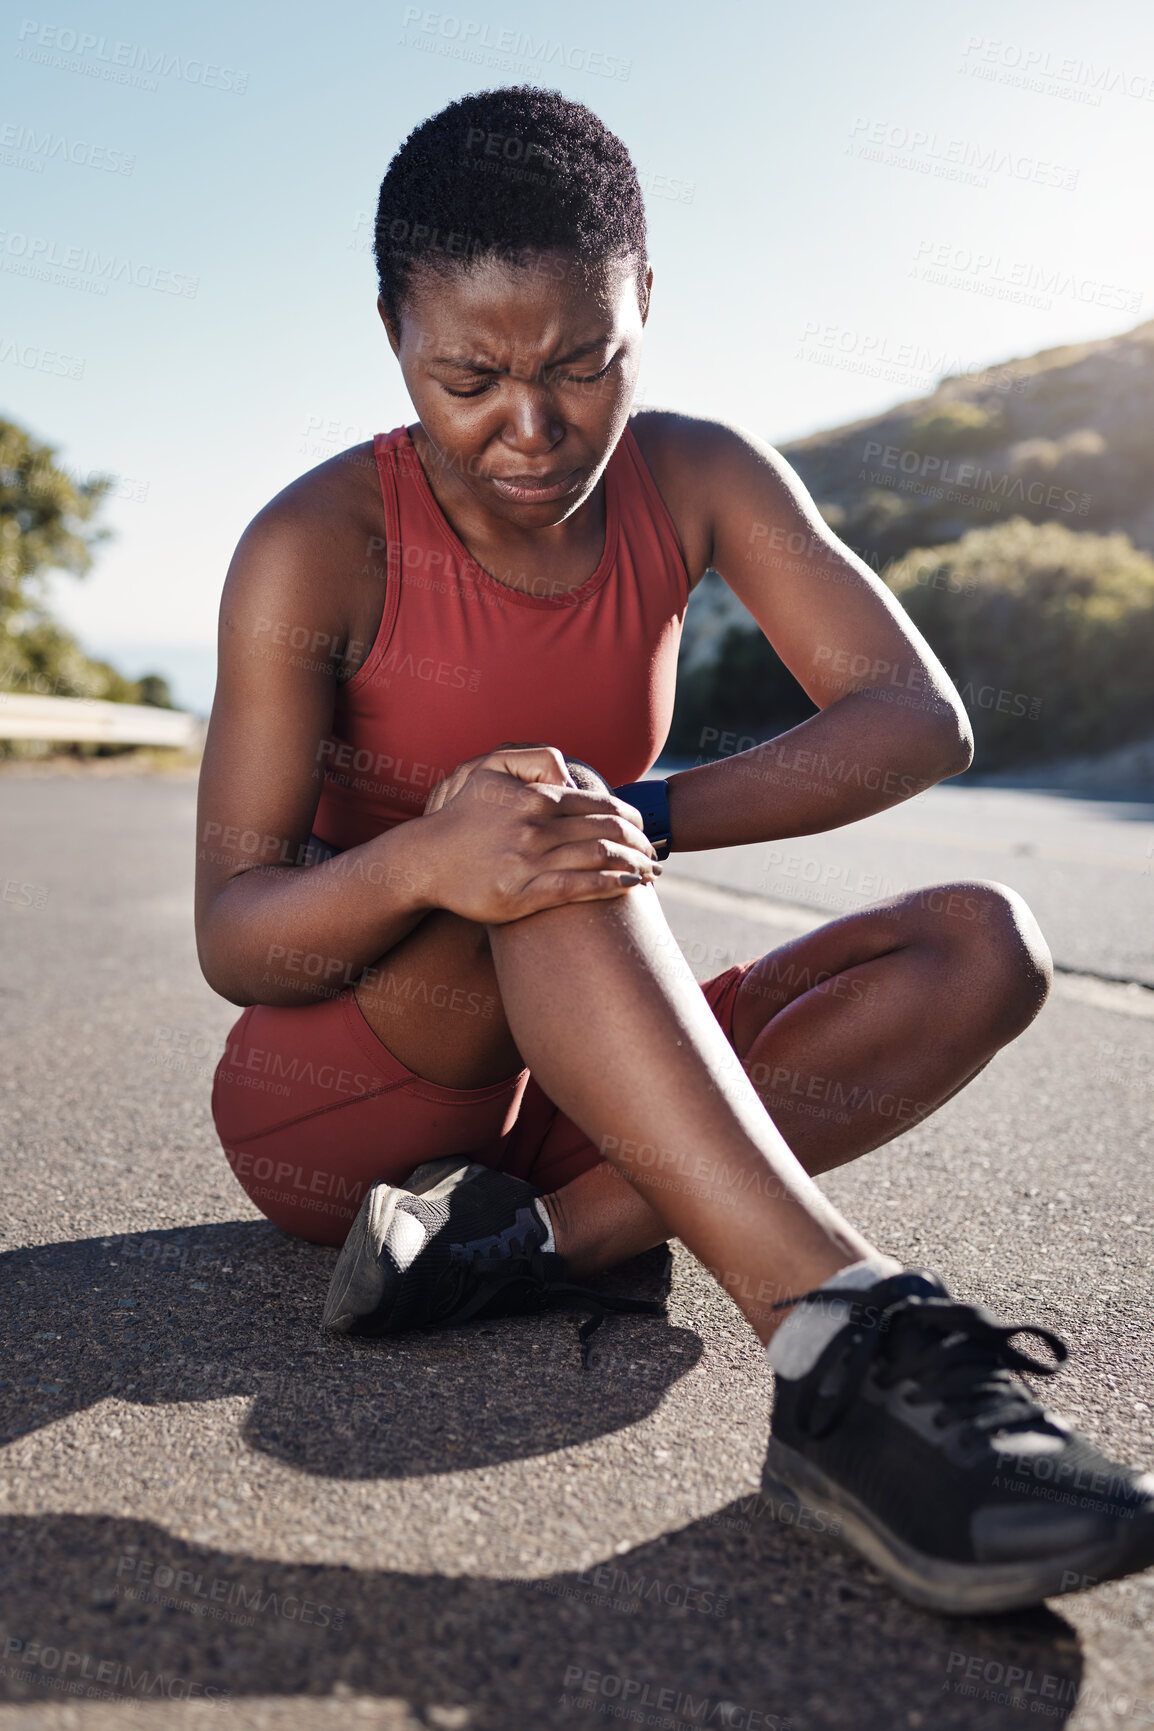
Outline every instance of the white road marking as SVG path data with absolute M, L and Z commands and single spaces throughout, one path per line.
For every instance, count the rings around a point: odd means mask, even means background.
M 673 877 L 664 873 L 657 886 L 660 897 L 774 929 L 782 933 L 796 935 L 814 931 L 838 916 L 790 903 L 778 902 L 752 892 L 737 892 L 684 876 Z M 1055 973 L 1053 991 L 1055 996 L 1143 1019 L 1154 1019 L 1154 990 L 1137 983 L 1102 980 L 1090 975 L 1063 971 Z

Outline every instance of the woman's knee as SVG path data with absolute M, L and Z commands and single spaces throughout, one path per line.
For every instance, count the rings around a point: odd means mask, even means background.
M 979 986 L 984 1000 L 999 1022 L 1007 1025 L 1007 1038 L 1022 1030 L 1044 1005 L 1052 983 L 1053 967 L 1050 951 L 1036 919 L 1023 897 L 1010 887 L 995 881 L 965 880 L 916 892 L 916 899 L 927 918 L 926 930 L 930 940 L 951 950 Z

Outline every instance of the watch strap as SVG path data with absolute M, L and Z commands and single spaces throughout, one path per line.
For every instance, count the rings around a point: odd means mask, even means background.
M 644 833 L 653 845 L 660 860 L 667 858 L 671 850 L 672 840 L 666 779 L 656 779 L 625 784 L 613 789 L 614 794 L 636 808 L 642 816 Z

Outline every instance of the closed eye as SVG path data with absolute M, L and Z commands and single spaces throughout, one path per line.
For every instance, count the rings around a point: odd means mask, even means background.
M 592 375 L 582 376 L 571 374 L 563 374 L 558 376 L 558 381 L 562 383 L 571 383 L 586 384 L 596 382 L 606 375 L 619 357 L 614 355 L 603 369 Z
M 563 384 L 574 383 L 583 385 L 597 382 L 606 376 L 619 357 L 615 354 L 603 369 L 592 375 L 583 376 L 570 374 L 558 374 L 556 382 Z M 487 392 L 495 381 L 491 379 L 470 390 L 455 390 L 446 385 L 442 386 L 446 393 L 457 398 L 475 398 Z

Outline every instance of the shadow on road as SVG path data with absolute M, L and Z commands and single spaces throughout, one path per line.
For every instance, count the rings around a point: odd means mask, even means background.
M 495 1323 L 386 1341 L 354 1340 L 322 1334 L 317 1323 L 336 1252 L 288 1238 L 266 1222 L 248 1221 L 38 1246 L 0 1256 L 0 1336 L 12 1343 L 0 1382 L 0 1440 L 7 1441 L 109 1397 L 150 1405 L 252 1395 L 243 1435 L 249 1446 L 307 1473 L 342 1479 L 401 1478 L 483 1467 L 549 1452 L 625 1428 L 650 1413 L 702 1355 L 699 1337 L 658 1319 L 612 1316 L 603 1323 L 603 1369 L 583 1372 L 573 1316 Z M 501 1375 L 494 1378 L 492 1349 L 478 1343 L 499 1335 Z
M 588 1726 L 610 1715 L 670 1728 L 726 1726 L 746 1731 L 817 1731 L 844 1726 L 858 1731 L 1023 1726 L 1023 1714 L 1062 1724 L 1077 1704 L 1082 1661 L 1066 1624 L 1045 1610 L 1001 1619 L 946 1621 L 900 1605 L 857 1564 L 739 1505 L 597 1568 L 529 1582 L 293 1565 L 187 1545 L 153 1524 L 86 1515 L 0 1520 L 0 1622 L 5 1632 L 0 1702 L 45 1702 L 70 1689 L 118 1700 L 227 1696 L 232 1705 L 254 1697 L 313 1698 L 342 1693 L 407 1702 L 423 1723 L 521 1731 L 523 1727 Z
M 189 1544 L 149 1520 L 56 1514 L 0 1519 L 0 1702 L 185 1699 L 227 1690 L 231 1702 L 351 1695 L 406 1703 L 423 1723 L 496 1730 L 592 1725 L 612 1716 L 679 1730 L 696 1726 L 783 1731 L 1021 1728 L 1023 1715 L 1064 1723 L 1081 1689 L 1082 1656 L 1070 1626 L 1045 1609 L 996 1619 L 943 1619 L 905 1606 L 855 1557 L 794 1523 L 765 1493 L 580 1572 L 522 1581 L 286 1563 Z M 252 1394 L 244 1441 L 312 1474 L 387 1480 L 477 1468 L 578 1443 L 637 1422 L 701 1356 L 697 1336 L 648 1318 L 612 1317 L 608 1372 L 583 1372 L 571 1317 L 498 1325 L 501 1376 L 476 1342 L 486 1327 L 365 1344 L 322 1336 L 316 1319 L 335 1252 L 292 1241 L 260 1221 L 38 1246 L 0 1257 L 4 1336 L 14 1345 L 0 1399 L 8 1439 L 110 1396 L 152 1404 Z

